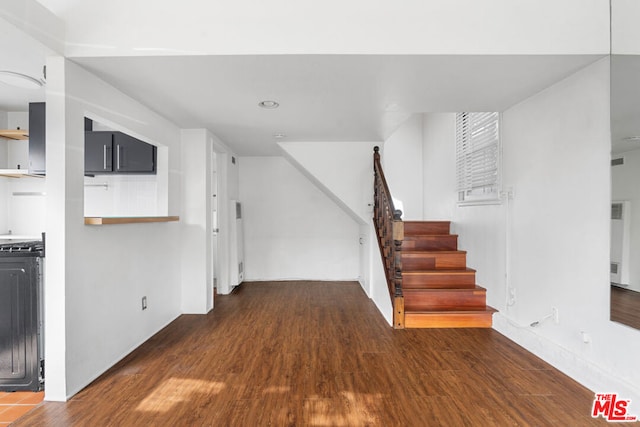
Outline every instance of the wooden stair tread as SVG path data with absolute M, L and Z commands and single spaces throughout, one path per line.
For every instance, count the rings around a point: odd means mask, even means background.
M 405 274 L 418 275 L 438 275 L 461 274 L 465 275 L 470 274 L 475 274 L 476 270 L 472 268 L 466 267 L 468 268 L 443 268 L 435 270 L 434 269 L 418 270 L 407 271 L 403 271 L 403 275 Z
M 403 292 L 408 293 L 412 293 L 423 292 L 425 293 L 432 292 L 434 293 L 439 292 L 486 292 L 486 288 L 478 285 L 474 285 L 474 287 L 464 288 L 465 287 L 453 288 L 413 288 L 403 289 Z
M 452 311 L 462 311 L 466 312 L 470 311 L 483 310 L 486 306 L 486 289 L 476 285 L 475 287 L 459 288 L 433 288 L 407 289 L 403 290 L 405 314 L 418 312 L 429 311 L 448 313 Z
M 417 249 L 402 250 L 402 255 L 409 254 L 414 255 L 419 254 L 432 255 L 455 254 L 464 254 L 468 253 L 464 250 L 439 250 L 435 249 L 431 250 Z
M 448 235 L 450 228 L 450 221 L 403 221 L 404 225 L 404 229 L 405 235 L 416 234 L 429 234 Z
M 402 221 L 406 224 L 450 224 L 451 222 L 452 221 L 444 220 L 404 220 Z
M 439 251 L 446 250 L 458 250 L 458 236 L 454 235 L 446 235 L 405 235 L 402 244 L 402 251 L 412 251 L 421 250 L 426 251 L 435 250 Z
M 456 251 L 446 250 L 408 250 L 401 253 L 402 265 L 403 271 L 419 271 L 431 269 L 462 269 L 466 267 L 466 251 L 454 250 Z
M 435 310 L 413 311 L 407 311 L 406 314 L 431 314 L 435 315 L 444 314 L 451 314 L 460 313 L 464 314 L 473 313 L 494 313 L 498 311 L 498 310 L 492 307 L 487 305 L 482 308 L 464 309 L 455 308 L 449 309 Z
M 405 328 L 492 328 L 492 315 L 498 310 L 486 305 L 484 309 L 474 309 L 464 310 L 456 309 L 432 311 L 405 311 Z
M 405 232 L 405 239 L 408 238 L 432 238 L 453 237 L 459 237 L 459 235 L 457 234 L 440 234 L 426 233 L 408 232 L 410 233 Z
M 404 270 L 402 273 L 404 289 L 423 289 L 434 288 L 438 289 L 447 288 L 456 288 L 473 289 L 476 285 L 476 271 L 471 268 L 443 268 L 439 269 L 428 269 Z

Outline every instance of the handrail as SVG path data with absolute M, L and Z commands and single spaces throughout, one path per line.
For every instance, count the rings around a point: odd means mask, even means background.
M 395 209 L 380 161 L 379 147 L 375 146 L 374 151 L 374 226 L 383 261 L 388 289 L 393 303 L 394 311 L 393 319 L 394 329 L 404 329 L 404 299 L 402 289 L 402 267 L 401 248 L 404 235 L 404 225 L 402 221 L 402 211 Z

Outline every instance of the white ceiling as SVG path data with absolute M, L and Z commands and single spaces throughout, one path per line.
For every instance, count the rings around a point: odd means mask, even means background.
M 383 141 L 403 121 L 413 113 L 452 111 L 501 111 L 596 60 L 596 56 L 515 56 L 325 55 L 251 55 L 241 56 L 119 57 L 75 58 L 74 61 L 183 128 L 209 128 L 240 155 L 278 155 L 275 134 L 284 133 L 287 141 Z M 260 109 L 257 104 L 263 100 L 274 100 L 280 103 L 280 108 L 273 110 Z
M 240 155 L 279 155 L 275 134 L 285 133 L 284 141 L 383 141 L 408 117 L 414 113 L 453 111 L 502 111 L 598 59 L 597 55 L 202 55 L 198 56 L 84 57 L 71 59 L 182 128 L 208 128 Z M 0 18 L 0 68 L 40 77 L 45 58 L 51 51 Z M 45 100 L 44 90 L 20 90 L 0 84 L 0 111 L 26 111 L 28 102 Z M 264 99 L 280 102 L 280 108 L 273 110 L 260 109 L 257 104 Z
M 37 79 L 43 78 L 43 68 L 47 57 L 52 51 L 5 20 L 0 19 L 0 70 L 22 73 Z M 45 97 L 45 89 L 30 90 L 22 89 L 0 82 L 0 111 L 27 111 L 29 102 L 43 101 Z

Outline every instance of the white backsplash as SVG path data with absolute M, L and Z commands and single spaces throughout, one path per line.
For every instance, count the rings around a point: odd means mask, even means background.
M 45 178 L 33 178 L 29 177 L 20 179 L 12 178 L 0 178 L 0 234 L 7 234 L 11 230 L 11 234 L 18 235 L 39 236 L 45 229 L 46 210 L 45 197 Z
M 95 177 L 85 177 L 84 208 L 86 217 L 137 216 L 158 216 L 158 187 L 156 175 L 100 175 Z

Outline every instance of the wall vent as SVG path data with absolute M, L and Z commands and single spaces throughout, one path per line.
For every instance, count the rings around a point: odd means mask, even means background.
M 616 220 L 622 220 L 623 218 L 623 204 L 621 203 L 612 203 L 611 208 L 611 219 Z
M 619 166 L 624 164 L 624 158 L 622 157 L 614 159 L 611 160 L 611 166 Z
M 610 262 L 610 273 L 613 274 L 618 274 L 619 267 L 619 263 L 616 263 L 612 262 L 611 264 Z

